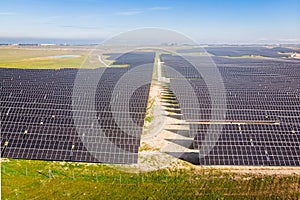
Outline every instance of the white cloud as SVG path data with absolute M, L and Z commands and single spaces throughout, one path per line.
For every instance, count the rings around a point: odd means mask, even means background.
M 150 10 L 168 10 L 172 9 L 172 7 L 162 6 L 155 6 L 157 7 L 153 7 L 147 8 Z
M 15 15 L 17 13 L 11 12 L 0 12 L 0 15 Z
M 85 26 L 71 25 L 62 25 L 58 27 L 63 28 L 68 28 L 83 29 L 81 30 L 86 29 L 97 29 L 95 30 L 102 28 L 98 26 Z
M 58 15 L 56 16 L 49 16 L 45 18 L 47 19 L 59 19 L 63 17 Z
M 172 7 L 162 6 L 154 6 L 156 7 L 151 7 L 143 9 L 144 10 L 138 9 L 133 9 L 125 11 L 115 13 L 117 14 L 115 15 L 124 16 L 131 16 L 136 15 L 147 12 L 148 11 L 159 11 L 168 10 L 172 9 Z
M 131 16 L 140 14 L 143 12 L 140 10 L 127 10 L 129 11 L 125 11 L 116 13 L 116 15 L 123 16 Z

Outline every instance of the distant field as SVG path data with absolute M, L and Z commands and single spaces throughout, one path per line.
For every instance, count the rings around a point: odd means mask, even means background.
M 64 50 L 54 49 L 48 48 L 50 49 L 34 48 L 19 48 L 15 47 L 15 48 L 2 47 L 0 50 L 0 68 L 15 68 L 38 69 L 48 69 L 71 68 L 76 68 L 80 67 L 86 56 L 88 52 L 81 50 Z M 60 56 L 62 55 L 74 55 L 74 57 L 57 57 L 55 56 Z
M 5 199 L 105 199 L 211 199 L 247 199 L 251 198 L 256 199 L 300 199 L 300 175 L 279 175 L 275 176 L 259 175 L 247 175 L 225 172 L 215 169 L 209 169 L 205 168 L 201 169 L 188 168 L 183 170 L 178 169 L 170 170 L 161 170 L 152 172 L 136 174 L 127 173 L 114 169 L 102 164 L 91 164 L 64 162 L 57 162 L 25 160 L 8 159 L 1 163 L 2 172 L 2 198 Z
M 114 60 L 110 60 L 108 55 L 103 55 L 99 54 L 101 58 L 101 61 L 99 61 L 98 57 L 89 57 L 89 62 L 85 62 L 85 61 L 93 47 L 92 46 L 82 47 L 76 47 L 72 46 L 67 48 L 61 46 L 54 48 L 30 47 L 0 47 L 0 68 L 9 68 L 32 69 L 51 69 L 74 68 L 86 68 L 107 67 L 108 65 L 111 67 L 127 67 L 127 65 L 120 65 L 114 64 Z

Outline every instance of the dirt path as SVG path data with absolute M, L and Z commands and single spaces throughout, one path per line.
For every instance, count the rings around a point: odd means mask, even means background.
M 141 172 L 150 171 L 167 168 L 172 169 L 192 169 L 196 172 L 205 169 L 209 170 L 214 169 L 221 170 L 225 172 L 242 174 L 269 175 L 300 175 L 300 167 L 279 167 L 257 166 L 204 166 L 194 165 L 178 158 L 184 153 L 188 153 L 193 152 L 198 153 L 198 150 L 193 150 L 188 148 L 194 138 L 188 136 L 189 130 L 189 125 L 182 120 L 180 118 L 178 114 L 174 118 L 171 104 L 162 100 L 169 95 L 165 86 L 164 79 L 160 78 L 159 81 L 152 80 L 149 96 L 150 101 L 153 102 L 152 107 L 149 111 L 153 121 L 145 123 L 144 131 L 141 138 L 141 146 L 139 152 L 139 159 L 138 164 L 117 166 L 116 168 L 130 172 Z M 176 140 L 181 142 L 181 144 L 175 144 Z
M 192 164 L 177 158 L 168 154 L 168 152 L 180 152 L 178 153 L 193 151 L 178 145 L 168 140 L 179 139 L 183 140 L 188 138 L 175 133 L 175 130 L 188 131 L 188 125 L 173 125 L 182 123 L 182 120 L 171 117 L 169 112 L 165 111 L 165 107 L 167 104 L 161 101 L 164 89 L 159 82 L 153 82 L 149 98 L 154 100 L 152 109 L 153 121 L 150 123 L 146 124 L 141 140 L 141 145 L 139 153 L 139 160 L 138 164 L 128 165 L 115 165 L 117 169 L 135 173 L 140 172 L 152 171 L 166 168 L 171 169 L 193 169 L 196 173 L 205 170 L 215 169 L 220 170 L 223 172 L 234 173 L 242 175 L 276 175 L 280 176 L 295 175 L 300 175 L 300 167 L 280 167 L 258 166 L 201 166 Z

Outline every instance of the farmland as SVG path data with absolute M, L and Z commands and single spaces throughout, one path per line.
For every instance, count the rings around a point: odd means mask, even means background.
M 15 68 L 38 69 L 48 69 L 71 68 L 78 68 L 84 60 L 86 56 L 86 50 L 82 49 L 78 49 L 74 50 L 70 49 L 65 49 L 59 48 L 61 49 L 47 48 L 27 48 L 5 47 L 0 47 L 0 68 Z M 73 56 L 57 57 L 63 55 L 75 55 Z

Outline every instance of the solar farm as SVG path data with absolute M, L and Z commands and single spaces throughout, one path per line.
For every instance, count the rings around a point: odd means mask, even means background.
M 73 94 L 74 82 L 78 70 L 74 69 L 49 70 L 1 69 L 2 88 L 1 92 L 2 134 L 2 157 L 50 160 L 78 161 L 93 162 L 120 163 L 133 163 L 137 162 L 137 156 L 139 145 L 139 137 L 134 137 L 122 132 L 114 120 L 113 114 L 110 105 L 113 89 L 119 78 L 127 71 L 135 67 L 142 62 L 149 63 L 153 63 L 154 54 L 146 55 L 133 53 L 125 55 L 119 59 L 139 61 L 136 58 L 140 59 L 140 62 L 133 63 L 130 67 L 106 69 L 102 76 L 96 90 L 95 103 L 96 113 L 89 105 L 84 97 L 95 98 L 87 94 L 94 89 L 88 82 L 81 84 L 80 88 L 75 88 Z M 137 135 L 141 135 L 146 109 L 150 85 L 148 84 L 135 91 L 132 96 L 128 96 L 129 108 L 127 115 L 136 123 L 138 128 L 132 127 L 125 127 L 129 130 Z M 128 153 L 112 152 L 112 145 L 110 146 L 104 142 L 98 142 L 101 136 L 91 135 L 80 130 L 87 127 L 91 134 L 95 132 L 98 128 L 97 121 L 93 124 L 93 116 L 97 116 L 98 122 L 107 138 L 114 144 Z M 99 160 L 92 156 L 86 148 L 82 141 L 86 140 L 96 146 Z M 87 78 L 93 78 L 91 75 L 99 73 L 98 69 L 79 71 Z M 139 78 L 152 80 L 152 71 L 142 74 L 136 74 Z M 121 115 L 124 115 L 121 105 L 116 112 Z M 76 129 L 75 124 L 76 120 L 80 124 Z M 75 102 L 72 108 L 72 97 Z M 128 89 L 125 85 L 122 89 Z M 82 132 L 80 136 L 77 132 Z
M 17 178 L 26 184 L 44 179 L 54 184 L 64 180 L 67 184 L 81 185 L 81 181 L 92 187 L 109 182 L 127 191 L 138 185 L 145 191 L 156 191 L 150 185 L 159 185 L 159 191 L 165 186 L 168 194 L 173 192 L 176 198 L 182 191 L 182 198 L 189 198 L 184 191 L 190 186 L 199 188 L 211 183 L 211 177 L 225 177 L 216 182 L 217 187 L 227 187 L 227 191 L 203 191 L 202 198 L 243 197 L 235 188 L 239 185 L 246 195 L 251 195 L 255 198 L 266 197 L 265 190 L 269 198 L 282 197 L 286 194 L 291 198 L 299 199 L 300 132 L 300 60 L 289 56 L 294 52 L 299 53 L 300 49 L 289 47 L 258 47 L 234 46 L 218 47 L 214 46 L 204 47 L 163 47 L 170 51 L 162 51 L 162 47 L 125 52 L 107 46 L 98 56 L 101 66 L 95 67 L 80 67 L 88 58 L 91 47 L 73 47 L 63 50 L 58 47 L 47 49 L 47 53 L 35 47 L 30 56 L 26 49 L 2 48 L 0 52 L 10 51 L 22 54 L 19 60 L 0 61 L 1 101 L 1 160 L 3 189 L 9 198 L 16 194 L 33 199 L 37 193 L 26 195 L 17 191 L 13 186 Z M 255 188 L 254 183 L 267 179 L 271 181 L 263 183 L 261 188 Z M 81 198 L 81 190 L 65 198 Z M 245 174 L 240 171 L 251 169 L 254 175 Z M 178 184 L 182 187 L 175 192 L 171 187 Z M 59 187 L 51 190 L 55 198 L 61 198 L 55 192 Z M 128 173 L 130 168 L 138 169 L 138 173 Z M 103 190 L 99 190 L 93 197 L 98 198 Z M 64 169 L 73 169 L 72 173 Z M 229 177 L 238 177 L 236 181 Z M 281 187 L 284 181 L 287 187 Z M 31 66 L 24 63 L 31 61 Z M 111 191 L 115 198 L 117 193 Z M 157 91 L 157 96 L 151 97 Z M 161 193 L 160 197 L 167 194 Z
M 283 166 L 299 166 L 300 162 L 300 140 L 299 136 L 300 112 L 299 114 L 300 98 L 299 93 L 300 81 L 299 62 L 289 61 L 266 61 L 256 60 L 256 62 L 247 63 L 247 59 L 243 59 L 238 62 L 231 63 L 229 59 L 224 58 L 216 61 L 219 70 L 223 79 L 226 92 L 217 98 L 226 98 L 226 107 L 218 107 L 214 116 L 211 116 L 212 110 L 211 96 L 205 81 L 192 66 L 185 62 L 180 56 L 162 56 L 163 61 L 168 65 L 172 66 L 186 78 L 192 86 L 198 99 L 200 107 L 195 106 L 188 95 L 186 88 L 182 87 L 182 80 L 173 76 L 170 82 L 171 88 L 179 99 L 182 114 L 185 121 L 190 121 L 190 135 L 194 140 L 192 148 L 202 149 L 211 144 L 203 142 L 209 129 L 213 131 L 212 134 L 219 132 L 220 136 L 211 151 L 208 155 L 200 159 L 198 164 L 207 165 L 260 165 Z M 204 122 L 215 121 L 217 123 L 210 124 Z M 218 103 L 220 99 L 213 99 Z

